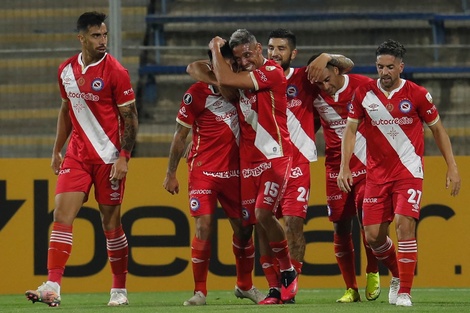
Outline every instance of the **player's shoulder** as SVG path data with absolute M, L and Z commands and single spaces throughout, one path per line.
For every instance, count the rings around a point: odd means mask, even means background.
M 69 65 L 69 64 L 73 66 L 74 64 L 78 62 L 79 53 L 70 57 L 64 61 L 59 65 L 59 71 L 60 71 L 64 68 Z

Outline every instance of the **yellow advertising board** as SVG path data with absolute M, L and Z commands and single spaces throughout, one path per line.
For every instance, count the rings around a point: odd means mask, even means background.
M 181 188 L 179 195 L 171 195 L 163 189 L 162 185 L 167 165 L 167 158 L 136 158 L 131 160 L 123 206 L 122 217 L 130 248 L 129 261 L 128 289 L 134 291 L 193 290 L 193 283 L 189 248 L 194 232 L 193 221 L 189 214 L 187 194 L 187 173 L 185 165 L 181 162 L 178 174 Z M 56 179 L 49 167 L 50 159 L 0 159 L 0 276 L 7 284 L 0 284 L 0 293 L 21 293 L 28 289 L 35 288 L 47 279 L 47 253 L 54 203 L 54 191 Z M 470 239 L 467 229 L 470 219 L 470 190 L 466 186 L 470 180 L 470 157 L 458 157 L 457 161 L 463 182 L 461 194 L 454 199 L 445 188 L 445 163 L 441 157 L 426 157 L 425 162 L 425 173 L 424 192 L 421 204 L 422 216 L 418 226 L 419 259 L 414 285 L 418 287 L 470 287 L 470 251 L 466 244 Z M 61 286 L 68 292 L 101 292 L 109 290 L 111 283 L 111 271 L 107 261 L 104 236 L 102 232 L 96 202 L 91 198 L 81 210 L 74 224 L 74 244 Z M 332 225 L 326 215 L 324 158 L 312 164 L 312 182 L 309 211 L 305 227 L 307 249 L 300 286 L 304 288 L 343 287 L 343 282 L 334 258 Z M 233 289 L 235 282 L 235 269 L 231 243 L 231 232 L 228 221 L 224 217 L 221 209 L 217 211 L 217 235 L 214 240 L 208 282 L 208 289 Z M 354 237 L 357 255 L 356 266 L 360 287 L 365 285 L 365 256 L 360 245 L 360 235 L 356 228 Z M 257 260 L 254 281 L 260 289 L 267 289 L 267 284 Z M 382 286 L 387 287 L 390 276 L 382 269 Z

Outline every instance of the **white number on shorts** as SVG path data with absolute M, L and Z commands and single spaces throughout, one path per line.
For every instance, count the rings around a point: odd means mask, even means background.
M 277 196 L 279 192 L 279 186 L 277 183 L 269 182 L 269 181 L 265 183 L 265 186 L 264 195 L 268 195 L 272 197 L 277 197 Z
M 422 194 L 423 193 L 419 190 L 409 189 L 408 192 L 409 195 L 410 193 L 410 196 L 408 200 L 409 203 L 415 204 L 419 204 Z
M 297 201 L 302 202 L 308 202 L 309 194 L 309 190 L 303 187 L 299 187 L 297 191 L 299 192 L 299 196 L 297 197 Z

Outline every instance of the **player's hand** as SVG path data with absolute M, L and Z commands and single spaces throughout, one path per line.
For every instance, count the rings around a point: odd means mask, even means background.
M 351 187 L 353 184 L 353 180 L 351 172 L 349 168 L 345 169 L 341 169 L 339 173 L 338 174 L 337 180 L 337 184 L 340 190 L 347 193 L 351 192 Z
M 306 71 L 308 74 L 308 79 L 312 84 L 320 80 L 322 74 L 327 64 L 331 59 L 331 57 L 326 53 L 322 53 L 321 55 L 316 58 L 307 66 Z
M 446 178 L 446 189 L 447 189 L 452 186 L 451 191 L 451 196 L 457 196 L 459 193 L 461 186 L 461 180 L 458 172 L 457 167 L 448 170 Z
M 212 50 L 218 48 L 216 49 L 220 49 L 220 47 L 224 46 L 226 42 L 226 40 L 218 36 L 216 36 L 210 41 L 209 45 L 209 49 Z
M 53 153 L 51 161 L 51 167 L 55 175 L 58 175 L 60 171 L 61 165 L 63 161 L 63 159 L 61 153 Z
M 109 180 L 112 181 L 120 180 L 126 177 L 128 170 L 128 166 L 126 158 L 122 156 L 120 156 L 117 160 L 112 166 L 109 177 Z
M 179 193 L 179 183 L 176 177 L 176 176 L 167 174 L 165 179 L 163 183 L 163 187 L 170 193 L 173 195 Z

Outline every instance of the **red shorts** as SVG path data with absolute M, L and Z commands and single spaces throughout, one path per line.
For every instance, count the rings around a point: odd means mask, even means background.
M 380 224 L 386 222 L 392 222 L 395 214 L 399 214 L 419 219 L 420 203 L 422 192 L 423 180 L 418 178 L 411 178 L 404 180 L 400 180 L 378 185 L 370 182 L 366 183 L 363 205 L 363 223 L 365 226 L 369 225 Z
M 354 182 L 349 193 L 342 192 L 337 185 L 336 173 L 330 173 L 326 172 L 326 183 L 327 205 L 329 220 L 332 222 L 337 222 L 345 219 L 349 219 L 357 215 L 357 212 L 362 210 L 362 204 L 364 196 L 366 176 L 362 175 L 354 178 L 353 182 Z
M 310 163 L 302 163 L 291 168 L 290 176 L 285 189 L 284 195 L 281 200 L 280 209 L 277 210 L 276 216 L 279 218 L 283 216 L 296 216 L 305 219 L 307 214 L 310 186 Z
M 240 176 L 238 170 L 229 171 L 221 173 L 216 172 L 208 174 L 198 170 L 189 172 L 188 185 L 190 213 L 192 217 L 203 215 L 214 214 L 218 201 L 224 210 L 227 217 L 232 218 L 241 218 Z
M 85 203 L 88 199 L 89 193 L 92 185 L 94 185 L 96 201 L 100 204 L 107 205 L 118 205 L 122 203 L 125 186 L 125 178 L 119 181 L 112 182 L 109 180 L 111 168 L 113 164 L 86 164 L 74 158 L 65 156 L 58 177 L 56 189 L 56 195 L 67 192 L 81 192 L 85 193 Z
M 292 161 L 291 157 L 280 157 L 260 162 L 252 163 L 241 161 L 241 193 L 244 221 L 249 224 L 256 224 L 255 209 L 271 210 L 274 215 L 284 194 L 289 175 Z

